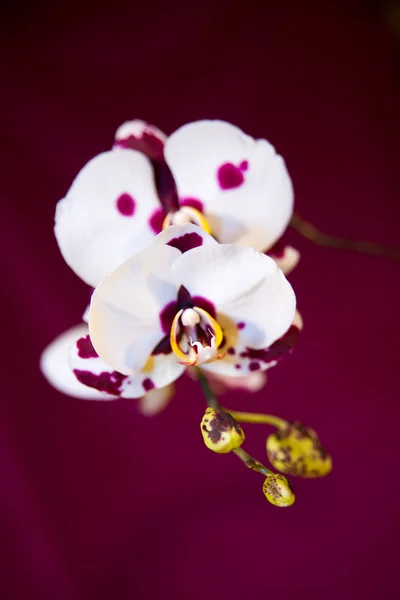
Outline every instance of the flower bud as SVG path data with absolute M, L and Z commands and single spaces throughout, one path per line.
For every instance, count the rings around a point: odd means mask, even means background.
M 265 480 L 263 486 L 263 491 L 268 501 L 272 504 L 279 507 L 287 507 L 292 505 L 295 500 L 295 495 L 289 482 L 285 476 L 278 474 L 270 474 Z
M 200 425 L 205 445 L 210 449 L 218 453 L 227 453 L 241 446 L 245 438 L 243 430 L 233 417 L 225 411 L 207 408 Z
M 302 424 L 296 421 L 285 426 L 279 429 L 268 437 L 266 446 L 269 460 L 274 467 L 281 472 L 307 478 L 326 476 L 331 470 L 333 464 L 331 458 L 322 447 L 316 434 L 312 429 L 304 427 Z

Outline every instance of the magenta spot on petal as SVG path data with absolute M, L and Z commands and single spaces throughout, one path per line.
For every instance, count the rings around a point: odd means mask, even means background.
M 89 335 L 79 339 L 76 344 L 78 351 L 78 356 L 84 359 L 95 358 L 99 357 L 93 346 L 90 339 Z
M 260 364 L 256 362 L 250 362 L 250 364 L 248 366 L 249 370 L 252 371 L 252 372 L 260 369 Z
M 153 355 L 165 354 L 166 355 L 171 353 L 172 351 L 170 340 L 170 336 L 166 335 L 155 347 L 152 352 L 152 356 Z
M 110 372 L 102 372 L 99 374 L 95 374 L 89 371 L 84 371 L 75 369 L 74 374 L 81 383 L 89 387 L 97 389 L 98 391 L 105 392 L 112 395 L 120 396 L 121 392 L 121 386 L 123 381 L 128 377 L 116 371 Z
M 160 323 L 163 330 L 165 334 L 169 334 L 171 329 L 173 320 L 178 310 L 178 306 L 176 301 L 173 301 L 164 306 L 159 315 Z
M 135 211 L 135 202 L 131 195 L 127 193 L 123 193 L 117 198 L 116 202 L 116 206 L 119 212 L 124 216 L 133 216 Z
M 244 322 L 240 322 L 237 324 L 237 328 L 240 330 L 244 329 L 245 328 L 245 324 Z
M 249 164 L 247 160 L 245 160 L 240 163 L 239 168 L 240 171 L 246 171 L 248 168 Z
M 235 364 L 235 368 L 237 369 L 241 369 L 241 364 Z
M 182 236 L 171 239 L 167 244 L 168 245 L 176 248 L 184 253 L 194 248 L 201 246 L 203 243 L 203 239 L 198 233 L 193 232 L 191 233 L 187 233 Z
M 160 208 L 155 210 L 149 220 L 149 224 L 150 226 L 153 230 L 155 234 L 161 233 L 163 224 L 166 215 L 165 214 L 164 209 Z
M 155 386 L 153 382 L 150 378 L 147 378 L 143 380 L 142 385 L 145 391 L 147 392 L 155 388 Z
M 205 298 L 200 296 L 196 296 L 192 298 L 193 307 L 194 306 L 196 306 L 206 311 L 212 318 L 216 319 L 216 310 L 214 305 L 212 302 Z
M 226 163 L 219 167 L 217 174 L 218 181 L 221 188 L 225 190 L 232 189 L 236 188 L 240 186 L 244 183 L 243 166 L 246 162 L 248 167 L 247 161 L 243 161 L 238 167 L 231 163 Z
M 241 357 L 250 359 L 251 360 L 257 360 L 267 364 L 271 362 L 280 360 L 286 353 L 292 350 L 297 341 L 300 331 L 296 326 L 292 325 L 284 335 L 273 343 L 270 347 L 259 350 L 248 348 L 240 354 Z
M 203 203 L 199 200 L 195 198 L 184 198 L 179 201 L 180 206 L 187 206 L 195 209 L 202 213 L 203 213 Z
M 227 349 L 227 353 L 230 355 L 235 355 L 235 349 L 232 347 L 231 347 Z

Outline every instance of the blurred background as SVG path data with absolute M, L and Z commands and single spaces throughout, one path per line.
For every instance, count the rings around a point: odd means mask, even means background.
M 165 412 L 151 419 L 140 416 L 134 401 L 92 402 L 68 398 L 51 389 L 38 370 L 39 353 L 57 335 L 80 320 L 89 291 L 63 262 L 52 232 L 55 202 L 65 194 L 77 172 L 92 156 L 111 147 L 114 131 L 124 120 L 142 117 L 169 133 L 187 121 L 217 117 L 236 124 L 255 137 L 267 137 L 285 158 L 294 182 L 297 212 L 328 233 L 399 247 L 399 3 L 366 1 L 240 2 L 219 0 L 122 3 L 72 2 L 57 4 L 45 1 L 3 4 L 0 27 L 1 113 L 1 260 L 5 279 L 2 322 L 4 355 L 0 409 L 0 597 L 5 600 L 57 600 L 253 598 L 267 597 L 321 599 L 398 598 L 399 405 L 398 367 L 399 325 L 399 266 L 392 260 L 317 247 L 291 230 L 286 238 L 302 252 L 301 262 L 290 277 L 306 324 L 295 352 L 270 372 L 267 388 L 253 396 L 231 392 L 223 400 L 231 408 L 270 412 L 314 427 L 333 456 L 334 470 L 325 480 L 292 480 L 298 497 L 295 506 L 283 511 L 268 504 L 261 491 L 262 477 L 245 469 L 233 456 L 216 456 L 204 447 L 198 428 L 205 404 L 194 381 L 179 380 L 177 395 Z M 263 460 L 268 427 L 246 425 L 248 451 Z

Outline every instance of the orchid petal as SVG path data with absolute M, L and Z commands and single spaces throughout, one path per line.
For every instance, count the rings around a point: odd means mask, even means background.
M 128 121 L 122 124 L 118 129 L 115 135 L 114 149 L 119 148 L 127 148 L 141 152 L 149 158 L 153 160 L 162 160 L 164 145 L 167 137 L 163 132 L 156 127 L 142 120 L 137 120 Z
M 287 276 L 297 265 L 300 259 L 300 252 L 291 246 L 282 244 L 278 242 L 273 247 L 268 250 L 267 255 L 271 257 L 275 261 L 277 265 L 282 271 Z
M 276 154 L 274 147 L 264 139 L 256 140 L 245 134 L 238 128 L 226 122 L 205 120 L 187 124 L 168 137 L 164 150 L 166 160 L 174 176 L 181 203 L 185 204 L 187 198 L 196 199 L 203 207 L 205 215 L 212 228 L 212 232 L 221 243 L 236 242 L 263 250 L 273 245 L 287 227 L 293 208 L 293 192 L 291 180 L 282 157 Z
M 153 389 L 146 393 L 139 401 L 139 409 L 142 414 L 149 417 L 153 416 L 164 410 L 174 396 L 175 388 L 173 384 L 157 389 Z
M 204 365 L 201 367 L 205 372 L 222 378 L 226 377 L 231 378 L 245 379 L 249 374 L 254 375 L 267 370 L 277 365 L 286 355 L 292 351 L 297 341 L 303 325 L 302 319 L 300 314 L 297 310 L 292 323 L 286 332 L 281 337 L 268 347 L 261 349 L 254 349 L 247 346 L 246 339 L 243 334 L 244 330 L 238 331 L 238 336 L 235 340 L 227 338 L 225 347 L 226 353 L 223 359 Z
M 79 382 L 70 368 L 68 359 L 70 347 L 75 344 L 77 340 L 88 334 L 88 328 L 86 324 L 81 324 L 67 330 L 52 341 L 43 352 L 40 358 L 40 368 L 47 381 L 56 389 L 60 392 L 72 397 L 91 400 L 113 400 L 115 397 L 105 393 L 102 393 Z
M 154 237 L 154 231 L 151 224 L 152 215 L 159 209 L 159 201 L 154 183 L 153 172 L 150 161 L 141 153 L 129 149 L 102 153 L 88 162 L 75 179 L 65 198 L 57 204 L 56 215 L 55 233 L 61 252 L 68 265 L 88 284 L 94 287 L 125 260 L 148 245 Z
M 71 370 L 78 381 L 91 389 L 95 389 L 111 394 L 115 397 L 134 398 L 141 398 L 145 394 L 157 388 L 163 388 L 173 382 L 182 374 L 184 367 L 178 364 L 172 355 L 159 355 L 150 357 L 140 372 L 134 376 L 125 375 L 115 370 L 99 357 L 92 344 L 89 335 L 78 340 L 70 349 L 69 360 Z
M 136 375 L 141 370 L 154 348 L 168 332 L 163 331 L 162 310 L 177 297 L 177 288 L 173 281 L 171 273 L 171 264 L 181 255 L 179 250 L 170 246 L 155 243 L 125 262 L 98 286 L 92 296 L 89 320 L 89 329 L 93 345 L 101 358 L 114 369 L 126 375 Z
M 177 281 L 186 287 L 192 296 L 202 296 L 215 305 L 218 312 L 217 320 L 221 326 L 220 315 L 225 315 L 235 326 L 245 328 L 244 333 L 248 345 L 253 348 L 264 348 L 270 345 L 287 330 L 293 319 L 295 311 L 295 297 L 292 288 L 272 259 L 251 248 L 232 244 L 222 245 L 218 244 L 194 249 L 180 256 L 172 266 L 172 270 Z
M 253 393 L 260 391 L 266 385 L 267 376 L 264 371 L 259 370 L 257 371 L 251 372 L 244 376 L 235 377 L 231 376 L 225 376 L 220 374 L 216 371 L 209 371 L 205 372 L 206 377 L 213 392 L 217 395 L 225 393 L 231 390 L 238 390 Z

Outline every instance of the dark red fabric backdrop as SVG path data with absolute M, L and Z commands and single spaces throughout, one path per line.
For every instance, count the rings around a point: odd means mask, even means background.
M 0 522 L 1 527 L 0 596 L 7 600 L 62 600 L 252 598 L 392 599 L 398 596 L 399 393 L 398 378 L 399 303 L 398 262 L 318 248 L 291 231 L 289 238 L 302 252 L 301 262 L 291 277 L 305 321 L 304 333 L 294 354 L 271 372 L 267 388 L 253 397 L 233 393 L 226 398 L 228 406 L 275 413 L 313 425 L 334 457 L 334 471 L 326 480 L 294 480 L 298 502 L 286 511 L 270 506 L 261 493 L 262 478 L 244 469 L 233 456 L 215 456 L 203 446 L 198 426 L 205 405 L 195 383 L 182 379 L 169 410 L 151 420 L 138 415 L 134 401 L 94 403 L 70 399 L 51 389 L 38 371 L 39 352 L 60 332 L 79 321 L 89 291 L 62 261 L 52 231 L 55 202 L 64 195 L 76 173 L 91 156 L 110 147 L 115 129 L 125 119 L 144 118 L 168 132 L 189 121 L 205 117 L 229 120 L 256 137 L 268 137 L 285 157 L 294 182 L 298 212 L 328 232 L 394 245 L 398 242 L 398 92 L 395 79 L 394 42 L 380 10 L 370 3 L 318 2 L 234 3 L 226 1 L 192 3 L 176 0 L 166 4 L 112 5 L 63 3 L 54 13 L 45 4 L 12 6 L 3 16 L 1 27 L 1 232 L 3 280 L 2 346 L 4 353 L 0 418 Z M 247 426 L 248 450 L 263 459 L 267 428 Z

